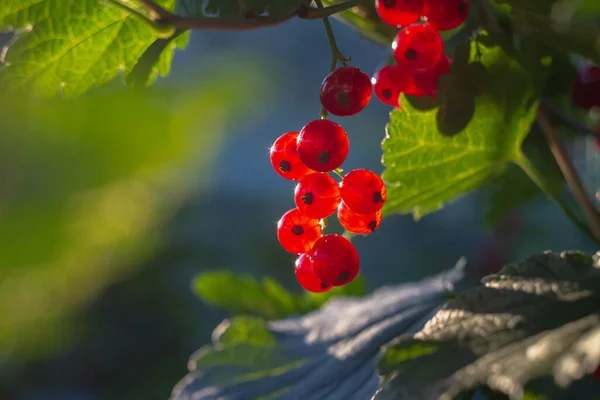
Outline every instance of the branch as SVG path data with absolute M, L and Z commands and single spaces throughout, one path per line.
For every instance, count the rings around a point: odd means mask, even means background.
M 309 8 L 298 14 L 298 17 L 302 19 L 312 20 L 313 19 L 320 19 L 349 9 L 364 3 L 369 3 L 365 0 L 348 0 L 346 1 L 335 5 L 322 8 Z
M 544 110 L 538 108 L 537 120 L 552 152 L 575 198 L 582 208 L 594 237 L 600 241 L 600 216 L 589 198 L 576 170 L 570 161 L 567 153 L 560 140 L 552 123 Z

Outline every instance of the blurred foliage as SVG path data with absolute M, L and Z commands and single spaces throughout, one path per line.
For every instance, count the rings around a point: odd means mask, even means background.
M 267 319 L 283 318 L 295 314 L 303 314 L 318 308 L 333 296 L 361 296 L 367 293 L 366 284 L 362 276 L 357 277 L 354 281 L 345 286 L 333 288 L 327 292 L 318 294 L 307 292 L 299 295 L 291 293 L 276 281 L 267 277 L 260 280 L 250 275 L 235 274 L 225 270 L 208 271 L 201 274 L 196 278 L 193 284 L 194 291 L 202 300 L 211 305 L 224 309 L 233 314 L 248 314 Z
M 245 101 L 244 93 L 255 92 L 261 76 L 256 69 L 247 68 L 235 73 L 226 69 L 209 80 L 177 90 L 156 89 L 142 94 L 118 91 L 98 91 L 75 101 L 54 99 L 47 101 L 24 97 L 0 96 L 0 187 L 0 348 L 3 356 L 30 355 L 68 340 L 67 312 L 93 298 L 111 282 L 124 277 L 155 249 L 161 234 L 161 229 L 186 198 L 191 189 L 204 185 L 207 181 L 193 182 L 188 177 L 188 172 L 206 170 L 219 149 L 225 124 L 236 114 L 239 118 L 253 104 Z

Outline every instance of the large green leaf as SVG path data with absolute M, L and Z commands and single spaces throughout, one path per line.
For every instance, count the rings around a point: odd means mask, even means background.
M 516 60 L 492 40 L 486 40 L 492 44 L 486 45 L 473 43 L 468 60 L 454 59 L 452 73 L 441 77 L 442 92 L 438 94 L 439 107 L 422 110 L 403 95 L 401 99 L 401 110 L 392 111 L 383 146 L 383 162 L 386 167 L 383 176 L 388 185 L 388 200 L 384 209 L 385 214 L 413 212 L 415 219 L 442 207 L 444 203 L 478 187 L 503 169 L 507 163 L 520 157 L 520 145 L 529 131 L 536 114 L 538 98 L 547 67 L 536 56 L 526 60 Z
M 317 308 L 333 296 L 360 296 L 366 294 L 366 287 L 364 279 L 360 276 L 347 286 L 333 288 L 329 291 L 321 294 L 314 294 L 307 292 L 301 295 L 292 294 L 271 278 L 264 278 L 260 281 L 249 275 L 237 275 L 227 270 L 215 270 L 200 274 L 195 280 L 193 286 L 195 293 L 204 301 L 213 306 L 222 308 L 233 314 L 249 314 L 267 319 L 282 318 L 294 314 L 302 314 Z
M 159 34 L 149 25 L 122 9 L 100 0 L 4 0 L 0 9 L 0 29 L 10 28 L 20 33 L 9 47 L 0 70 L 0 90 L 30 89 L 41 96 L 48 97 L 61 93 L 66 97 L 76 97 L 95 85 L 106 83 L 122 73 L 128 75 L 146 49 L 159 39 Z M 184 42 L 172 40 L 163 50 L 160 63 L 153 63 L 149 77 L 159 73 L 166 74 L 175 48 Z M 162 0 L 161 4 L 168 8 L 174 8 L 174 0 Z
M 533 256 L 521 262 L 505 266 L 499 273 L 483 279 L 483 284 L 460 294 L 437 312 L 429 322 L 413 337 L 400 337 L 385 348 L 379 366 L 380 374 L 384 377 L 382 387 L 375 399 L 454 399 L 484 385 L 505 394 L 511 399 L 522 399 L 524 385 L 539 377 L 553 377 L 558 388 L 566 388 L 573 382 L 591 374 L 600 362 L 600 258 L 574 252 L 566 252 L 559 255 L 549 253 Z M 577 395 L 563 398 L 582 398 Z
M 48 349 L 56 349 L 55 342 L 69 340 L 69 313 L 94 298 L 111 282 L 133 272 L 155 248 L 165 225 L 183 203 L 192 189 L 201 190 L 189 174 L 206 172 L 220 145 L 224 124 L 229 124 L 251 105 L 244 94 L 256 91 L 261 69 L 225 71 L 199 86 L 190 82 L 187 90 L 153 90 L 141 95 L 125 91 L 89 93 L 76 101 L 64 99 L 37 100 L 13 95 L 0 95 L 0 235 L 0 316 L 0 347 L 6 357 L 33 354 L 49 345 Z

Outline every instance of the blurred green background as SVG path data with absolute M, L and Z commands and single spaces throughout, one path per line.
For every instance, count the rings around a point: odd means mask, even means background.
M 293 21 L 276 28 L 241 34 L 233 32 L 195 32 L 186 51 L 177 53 L 170 76 L 140 95 L 124 90 L 120 81 L 94 90 L 75 101 L 37 102 L 0 94 L 0 400 L 165 399 L 184 373 L 189 354 L 210 340 L 211 331 L 228 313 L 201 302 L 193 293 L 192 282 L 198 273 L 219 269 L 272 280 L 302 297 L 293 275 L 293 256 L 280 249 L 275 236 L 275 223 L 283 212 L 293 207 L 293 184 L 276 176 L 268 162 L 268 147 L 280 134 L 300 128 L 319 114 L 318 88 L 330 64 L 328 44 L 319 21 Z M 463 255 L 484 274 L 513 259 L 551 248 L 593 250 L 593 246 L 546 200 L 534 202 L 504 218 L 493 230 L 482 228 L 488 200 L 476 192 L 415 223 L 410 216 L 390 217 L 373 236 L 355 239 L 362 261 L 362 273 L 367 289 L 417 279 L 449 267 Z M 374 100 L 361 115 L 338 120 L 351 136 L 351 151 L 345 168 L 370 168 L 380 173 L 381 143 L 389 109 Z M 341 51 L 352 56 L 353 64 L 372 74 L 385 60 L 389 50 L 366 40 L 347 26 L 334 23 Z M 267 303 L 259 301 L 249 307 L 268 316 L 286 315 L 288 308 L 268 310 Z M 226 291 L 228 278 L 223 280 L 223 303 L 236 296 L 250 296 L 251 289 Z M 302 312 L 317 306 L 321 299 L 303 300 Z

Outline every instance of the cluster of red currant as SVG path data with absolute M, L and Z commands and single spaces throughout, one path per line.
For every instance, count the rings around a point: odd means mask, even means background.
M 468 0 L 376 0 L 376 9 L 381 19 L 388 24 L 401 28 L 392 44 L 393 55 L 397 64 L 385 66 L 374 73 L 372 81 L 376 96 L 381 102 L 395 107 L 399 107 L 398 100 L 401 93 L 417 96 L 426 96 L 435 97 L 438 90 L 438 80 L 441 75 L 450 72 L 450 59 L 443 55 L 443 41 L 438 31 L 451 30 L 461 25 L 467 17 L 469 9 Z
M 295 208 L 285 213 L 277 223 L 277 238 L 284 249 L 299 256 L 296 261 L 295 272 L 299 284 L 308 291 L 319 293 L 327 291 L 333 286 L 344 286 L 358 275 L 360 264 L 358 253 L 350 241 L 338 234 L 323 234 L 325 219 L 336 212 L 340 223 L 347 231 L 358 234 L 368 234 L 377 229 L 382 219 L 381 211 L 386 199 L 386 188 L 380 177 L 374 172 L 364 169 L 355 169 L 343 176 L 339 167 L 345 162 L 349 149 L 349 138 L 341 125 L 326 119 L 310 121 L 298 132 L 288 132 L 278 138 L 270 148 L 270 159 L 274 169 L 281 176 L 289 180 L 298 181 L 294 193 Z M 370 99 L 372 90 L 369 77 L 357 68 L 345 66 L 333 71 L 324 81 L 321 87 L 321 101 L 325 110 L 339 116 L 356 114 L 364 108 Z M 341 177 L 340 184 L 327 173 L 331 172 Z

